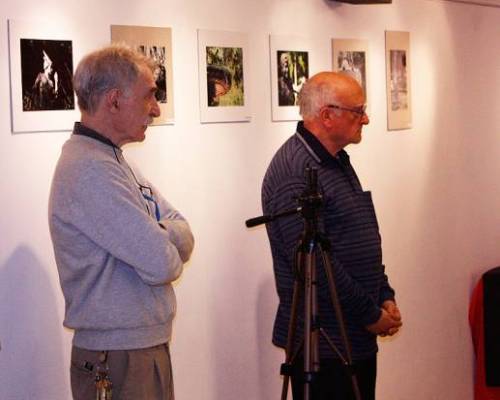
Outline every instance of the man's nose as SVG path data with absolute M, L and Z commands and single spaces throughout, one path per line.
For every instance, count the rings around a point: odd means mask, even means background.
M 156 99 L 156 97 L 153 101 L 153 103 L 150 114 L 152 114 L 150 115 L 156 118 L 159 117 L 161 113 L 159 105 Z
M 370 120 L 369 117 L 366 112 L 365 112 L 362 117 L 361 122 L 364 126 L 365 125 L 369 124 Z

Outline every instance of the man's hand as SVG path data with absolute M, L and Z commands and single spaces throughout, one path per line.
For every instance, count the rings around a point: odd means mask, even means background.
M 371 332 L 378 335 L 383 336 L 391 336 L 395 334 L 399 329 L 402 325 L 401 319 L 401 315 L 399 309 L 396 304 L 392 301 L 388 300 L 382 304 L 382 313 L 378 321 L 373 324 L 367 326 L 366 329 Z
M 382 305 L 382 308 L 388 312 L 395 320 L 400 321 L 401 321 L 401 314 L 399 309 L 394 301 L 390 300 L 386 300 Z
M 401 324 L 397 327 L 390 328 L 386 333 L 382 333 L 381 336 L 391 336 L 398 332 L 398 331 L 402 324 L 402 320 L 400 311 L 395 302 L 391 300 L 386 300 L 382 305 L 382 309 L 386 310 L 394 320 L 398 321 Z

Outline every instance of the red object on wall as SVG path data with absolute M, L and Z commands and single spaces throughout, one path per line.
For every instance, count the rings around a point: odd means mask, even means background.
M 476 358 L 475 369 L 474 400 L 500 400 L 500 387 L 490 387 L 486 385 L 485 372 L 485 362 L 484 327 L 484 293 L 483 278 L 481 278 L 474 289 L 470 302 L 469 313 L 469 321 Z

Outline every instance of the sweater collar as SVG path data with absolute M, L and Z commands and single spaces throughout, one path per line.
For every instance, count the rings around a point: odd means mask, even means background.
M 115 149 L 119 149 L 119 147 L 114 144 L 111 140 L 94 130 L 90 128 L 87 127 L 80 122 L 75 122 L 73 133 L 73 134 L 78 135 L 89 137 L 100 142 L 105 144 Z

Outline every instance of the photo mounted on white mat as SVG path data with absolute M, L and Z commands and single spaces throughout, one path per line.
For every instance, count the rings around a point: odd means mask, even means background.
M 399 130 L 411 128 L 411 89 L 410 84 L 411 80 L 410 61 L 410 36 L 409 32 L 385 31 L 386 49 L 386 80 L 387 102 L 388 124 L 388 130 Z
M 343 73 L 356 79 L 363 89 L 365 96 L 365 103 L 367 106 L 367 113 L 369 108 L 369 103 L 367 74 L 369 63 L 369 43 L 367 40 L 349 39 L 333 39 L 332 40 L 332 71 Z
M 13 133 L 51 131 L 71 131 L 74 123 L 80 117 L 73 89 L 72 79 L 76 60 L 79 60 L 83 53 L 82 45 L 84 40 L 70 28 L 53 22 L 8 20 L 11 97 L 11 128 Z
M 312 41 L 306 38 L 283 36 L 270 35 L 270 65 L 271 71 L 272 121 L 296 121 L 301 119 L 299 112 L 298 101 L 298 95 L 303 85 L 311 75 L 319 71 L 317 64 L 316 55 L 320 50 L 315 48 Z
M 152 125 L 159 125 L 172 124 L 174 121 L 174 109 L 173 74 L 172 51 L 172 35 L 171 28 L 164 27 L 129 26 L 121 25 L 111 25 L 111 41 L 115 43 L 123 43 L 139 51 L 146 56 L 151 58 L 155 61 L 156 67 L 154 73 L 157 88 L 156 99 L 160 108 L 160 116 L 154 120 Z
M 248 69 L 248 36 L 244 33 L 204 30 L 198 30 L 199 83 L 200 103 L 200 123 L 229 122 L 247 122 L 251 120 L 249 101 Z

